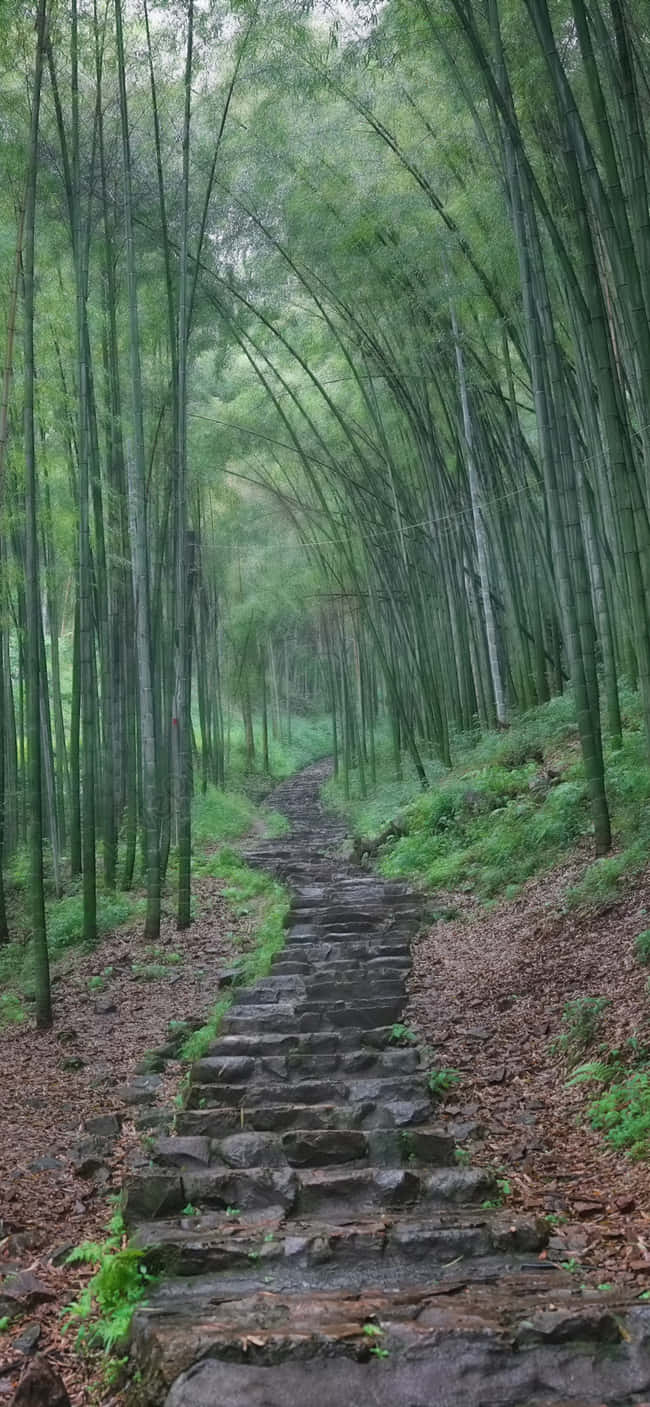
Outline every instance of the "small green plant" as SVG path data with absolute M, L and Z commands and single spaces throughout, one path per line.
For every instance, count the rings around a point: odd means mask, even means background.
M 389 1350 L 379 1346 L 375 1346 L 370 1349 L 370 1354 L 375 1357 L 383 1359 L 387 1359 L 390 1355 Z
M 363 1325 L 363 1333 L 368 1337 L 381 1337 L 383 1334 L 381 1327 L 371 1322 L 368 1322 Z
M 612 1283 L 608 1282 L 603 1282 L 597 1285 L 598 1291 L 604 1293 L 608 1292 L 613 1291 L 614 1287 Z
M 104 979 L 101 974 L 97 974 L 90 977 L 88 981 L 88 986 L 90 991 L 98 991 L 102 989 L 104 984 Z
M 562 1030 L 552 1045 L 551 1050 L 562 1054 L 574 1065 L 596 1040 L 604 1011 L 610 1004 L 609 999 L 602 997 L 579 997 L 565 1004 L 562 1019 Z
M 609 1143 L 616 1149 L 627 1152 L 633 1159 L 642 1159 L 650 1156 L 650 1067 L 641 1066 L 603 1092 L 588 1108 L 587 1115 L 592 1127 L 602 1132 Z
M 109 1234 L 104 1242 L 84 1242 L 73 1250 L 67 1258 L 68 1263 L 84 1263 L 96 1266 L 94 1274 L 77 1299 L 63 1311 L 67 1318 L 63 1327 L 64 1333 L 77 1324 L 76 1345 L 81 1347 L 97 1343 L 110 1352 L 114 1347 L 125 1340 L 134 1310 L 147 1296 L 157 1277 L 150 1274 L 146 1265 L 146 1253 L 139 1249 L 123 1246 L 124 1224 L 120 1211 L 116 1211 L 107 1225 Z
M 635 939 L 635 955 L 640 964 L 646 966 L 650 964 L 650 929 L 645 929 L 638 934 Z
M 561 1268 L 571 1274 L 578 1274 L 581 1270 L 580 1264 L 576 1258 L 572 1257 L 565 1261 L 560 1262 Z
M 392 1025 L 389 1038 L 392 1043 L 415 1043 L 417 1039 L 416 1033 L 407 1025 L 398 1022 Z
M 428 1073 L 427 1082 L 428 1088 L 431 1094 L 436 1097 L 441 1097 L 461 1081 L 461 1074 L 458 1070 L 451 1068 L 441 1068 L 439 1069 L 433 1069 Z
M 241 1215 L 241 1210 L 238 1208 L 230 1206 L 226 1206 L 226 1216 L 230 1218 L 239 1218 Z
M 9 1316 L 2 1316 L 0 1319 L 0 1333 L 5 1333 L 10 1326 L 11 1320 Z
M 458 1146 L 454 1150 L 454 1157 L 455 1161 L 459 1166 L 466 1167 L 470 1164 L 471 1159 L 471 1155 L 468 1149 Z
M 8 991 L 0 994 L 0 1029 L 9 1025 L 18 1024 L 26 1019 L 26 1012 L 22 1002 L 18 994 L 12 991 Z
M 181 1212 L 181 1215 L 185 1217 L 194 1217 L 199 1215 L 199 1209 L 190 1202 L 188 1202 Z
M 232 1003 L 232 996 L 227 996 L 219 1000 L 215 1005 L 206 1023 L 187 1038 L 181 1047 L 180 1054 L 182 1059 L 195 1061 L 202 1058 L 207 1052 L 210 1046 L 217 1038 L 224 1018 Z

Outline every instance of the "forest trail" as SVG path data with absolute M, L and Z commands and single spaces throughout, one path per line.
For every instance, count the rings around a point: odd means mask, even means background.
M 650 1391 L 650 1308 L 613 1294 L 579 1291 L 572 1276 L 543 1258 L 547 1226 L 496 1206 L 493 1172 L 457 1164 L 454 1149 L 469 1132 L 437 1112 L 428 1092 L 422 1054 L 410 1044 L 395 1044 L 393 1028 L 405 1005 L 411 943 L 420 925 L 417 899 L 407 888 L 366 873 L 337 856 L 346 829 L 324 811 L 318 794 L 328 766 L 318 763 L 276 789 L 272 803 L 291 821 L 291 836 L 258 844 L 245 857 L 287 881 L 294 894 L 286 945 L 269 976 L 238 995 L 208 1056 L 194 1064 L 186 1109 L 178 1116 L 175 1136 L 157 1139 L 148 1168 L 130 1175 L 125 1188 L 125 1217 L 135 1246 L 148 1248 L 148 1262 L 167 1272 L 133 1322 L 134 1401 L 152 1407 L 293 1407 L 309 1401 L 311 1407 L 357 1407 L 551 1407 L 624 1407 L 642 1403 Z

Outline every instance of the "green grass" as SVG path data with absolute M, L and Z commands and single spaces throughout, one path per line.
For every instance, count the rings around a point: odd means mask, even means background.
M 383 844 L 378 856 L 378 867 L 385 876 L 417 880 L 426 891 L 462 889 L 489 903 L 499 896 L 515 898 L 526 879 L 555 867 L 592 829 L 583 767 L 577 746 L 572 697 L 566 694 L 517 718 L 507 731 L 454 739 L 454 769 L 445 773 L 438 762 L 426 763 L 430 789 L 423 793 L 412 770 L 405 766 L 403 780 L 395 781 L 388 739 L 382 737 L 378 750 L 378 784 L 367 797 L 360 796 L 358 772 L 352 775 L 350 800 L 344 798 L 342 779 L 331 780 L 325 788 L 326 800 L 345 813 L 355 834 L 373 840 L 396 818 L 406 833 Z M 594 911 L 616 898 L 627 881 L 644 867 L 650 854 L 650 776 L 636 695 L 623 691 L 626 730 L 623 748 L 606 754 L 607 784 L 617 853 L 589 864 L 582 880 L 566 893 L 567 907 Z M 551 786 L 537 785 L 544 766 L 550 762 L 560 776 Z
M 73 894 L 48 904 L 47 917 L 48 947 L 51 955 L 55 956 L 62 951 L 81 942 L 83 933 L 83 902 L 81 894 Z M 118 928 L 128 922 L 134 913 L 134 903 L 132 898 L 125 894 L 99 892 L 97 896 L 97 934 L 100 938 L 112 933 Z
M 192 831 L 193 843 L 197 846 L 221 842 L 241 837 L 249 830 L 256 815 L 256 808 L 247 796 L 240 792 L 226 790 L 222 791 L 213 786 L 208 786 L 207 792 L 194 795 L 192 806 Z
M 265 873 L 245 865 L 233 849 L 225 847 L 214 854 L 204 857 L 200 862 L 199 873 L 208 874 L 223 881 L 222 893 L 237 917 L 250 917 L 254 939 L 253 948 L 239 959 L 237 984 L 246 986 L 269 973 L 275 955 L 284 947 L 286 932 L 286 919 L 289 909 L 288 891 Z M 181 1057 L 188 1060 L 200 1059 L 218 1036 L 224 1017 L 232 1002 L 232 996 L 228 995 L 218 1000 L 205 1024 L 187 1038 L 181 1049 Z
M 291 723 L 291 742 L 287 742 L 286 735 L 279 739 L 269 735 L 269 779 L 283 780 L 313 762 L 331 754 L 332 748 L 331 719 L 327 716 L 307 717 L 293 716 Z M 261 774 L 262 762 L 261 721 L 255 718 L 254 727 L 256 750 L 253 775 L 247 770 L 245 741 L 243 728 L 239 721 L 233 722 L 230 729 L 230 747 L 227 759 L 227 781 L 230 786 L 251 788 L 255 774 Z M 283 732 L 287 732 L 283 723 Z

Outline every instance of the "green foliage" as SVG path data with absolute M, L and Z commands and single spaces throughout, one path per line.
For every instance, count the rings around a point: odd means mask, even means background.
M 647 861 L 647 842 L 637 841 L 619 853 L 598 859 L 589 866 L 581 880 L 567 891 L 566 904 L 569 909 L 579 909 L 587 911 L 597 911 L 619 898 L 623 887 L 635 873 L 639 873 L 644 867 Z
M 639 963 L 645 966 L 650 965 L 650 929 L 645 929 L 636 936 L 635 941 L 635 954 Z
M 566 1056 L 569 1061 L 574 1064 L 596 1039 L 604 1011 L 610 1004 L 608 998 L 584 996 L 565 1003 L 562 1019 L 562 1030 L 552 1045 L 553 1050 Z
M 10 1316 L 4 1316 L 0 1317 L 0 1333 L 5 1333 L 10 1326 L 11 1322 Z
M 324 795 L 347 814 L 357 834 L 373 839 L 397 817 L 406 834 L 385 843 L 377 867 L 388 877 L 417 878 L 428 891 L 468 889 L 487 902 L 498 896 L 515 899 L 525 880 L 554 866 L 591 827 L 582 763 L 576 759 L 574 744 L 576 733 L 571 694 L 567 693 L 516 718 L 508 732 L 489 732 L 478 740 L 466 735 L 457 739 L 454 771 L 445 774 L 438 763 L 426 763 L 431 787 L 425 794 L 407 765 L 403 781 L 392 780 L 389 744 L 384 738 L 379 749 L 378 785 L 366 799 L 359 796 L 358 774 L 353 774 L 351 801 L 344 801 L 341 782 L 329 781 Z M 566 907 L 594 911 L 618 897 L 624 884 L 645 866 L 650 848 L 650 774 L 641 733 L 630 730 L 621 749 L 607 754 L 607 783 L 614 824 L 623 844 L 620 852 L 591 863 L 581 880 L 567 892 Z M 563 776 L 552 785 L 536 784 L 546 757 L 551 756 L 555 765 L 561 752 L 565 753 Z M 626 700 L 633 724 L 638 719 L 638 699 L 633 694 Z
M 78 944 L 82 941 L 83 929 L 83 901 L 81 895 L 74 894 L 51 903 L 48 909 L 48 945 L 52 955 Z M 132 901 L 125 896 L 112 893 L 99 893 L 97 897 L 97 928 L 98 938 L 112 933 L 132 917 L 134 910 Z
M 183 1044 L 180 1051 L 181 1058 L 185 1060 L 197 1060 L 205 1056 L 210 1046 L 217 1038 L 224 1018 L 232 1003 L 232 996 L 226 996 L 217 1001 L 206 1023 L 190 1035 Z
M 274 957 L 284 946 L 289 902 L 287 891 L 264 873 L 245 865 L 235 851 L 225 847 L 205 861 L 202 870 L 227 881 L 222 892 L 235 911 L 241 915 L 250 913 L 253 935 L 253 947 L 239 961 L 238 984 L 247 985 L 268 974 Z M 191 1060 L 200 1059 L 217 1038 L 225 1015 L 232 1002 L 231 995 L 219 999 L 206 1023 L 187 1038 L 181 1049 L 181 1058 Z
M 402 1044 L 417 1043 L 417 1035 L 409 1026 L 399 1022 L 392 1024 L 389 1038 L 391 1043 Z
M 423 794 L 416 779 L 408 774 L 400 784 L 387 780 L 388 756 L 383 761 L 378 785 L 369 800 L 341 801 L 341 784 L 330 782 L 324 793 L 345 809 L 357 832 L 372 839 L 397 815 L 406 834 L 384 845 L 378 868 L 389 877 L 418 877 L 428 890 L 470 888 L 485 900 L 508 891 L 513 898 L 528 877 L 550 867 L 590 828 L 589 812 L 581 765 L 573 762 L 561 781 L 532 790 L 545 753 L 575 735 L 571 699 L 564 696 L 517 718 L 506 735 L 497 731 L 480 739 L 460 738 L 457 745 L 458 759 L 453 772 L 445 775 L 437 763 L 428 768 L 433 785 Z
M 196 792 L 192 804 L 192 832 L 194 843 L 199 846 L 239 838 L 248 832 L 255 816 L 255 806 L 242 792 L 220 790 L 213 786 L 208 786 L 206 793 Z
M 428 1075 L 427 1080 L 428 1089 L 433 1096 L 440 1097 L 449 1092 L 462 1079 L 461 1074 L 458 1070 L 451 1068 L 431 1069 Z
M 8 1026 L 21 1023 L 26 1017 L 26 1012 L 19 996 L 15 991 L 8 991 L 0 994 L 0 1030 Z
M 64 1326 L 64 1332 L 77 1325 L 76 1343 L 78 1347 L 100 1345 L 109 1352 L 126 1339 L 134 1310 L 147 1296 L 156 1278 L 148 1272 L 146 1265 L 146 1253 L 139 1249 L 123 1247 L 124 1226 L 120 1211 L 114 1214 L 108 1226 L 109 1236 L 102 1242 L 85 1241 L 68 1255 L 68 1263 L 82 1263 L 96 1266 L 94 1274 L 77 1299 L 63 1311 L 67 1318 Z
M 587 1114 L 593 1128 L 602 1131 L 607 1141 L 618 1150 L 626 1152 L 635 1159 L 647 1158 L 650 1154 L 650 1066 L 633 1071 L 615 1083 L 590 1104 Z

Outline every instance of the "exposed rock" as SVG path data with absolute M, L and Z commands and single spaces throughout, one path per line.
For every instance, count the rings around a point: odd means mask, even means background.
M 118 1115 L 114 1114 L 104 1114 L 95 1116 L 86 1121 L 84 1126 L 87 1133 L 105 1139 L 115 1139 L 119 1137 L 121 1132 L 121 1121 Z
M 161 1085 L 161 1077 L 156 1074 L 147 1074 L 145 1075 L 135 1075 L 127 1085 L 120 1087 L 118 1094 L 127 1105 L 141 1105 L 151 1103 L 155 1100 L 157 1092 Z
M 96 999 L 93 1006 L 94 1013 L 101 1016 L 113 1014 L 117 1012 L 117 1004 L 109 997 L 104 996 Z
M 219 1154 L 226 1164 L 234 1168 L 242 1168 L 258 1166 L 278 1166 L 286 1161 L 277 1138 L 270 1134 L 254 1132 L 231 1135 L 217 1144 Z
M 54 1292 L 46 1285 L 30 1270 L 21 1270 L 4 1277 L 0 1283 L 0 1318 L 5 1317 L 11 1318 L 37 1304 L 52 1300 L 56 1297 Z
M 25 1324 L 20 1334 L 12 1343 L 12 1348 L 26 1355 L 30 1355 L 34 1352 L 42 1333 L 42 1329 L 39 1321 L 33 1321 Z
M 28 1165 L 30 1171 L 40 1172 L 45 1171 L 60 1171 L 66 1166 L 63 1160 L 52 1155 L 44 1155 Z
M 62 1379 L 45 1357 L 38 1355 L 25 1368 L 10 1404 L 10 1407 L 71 1407 L 69 1397 Z

